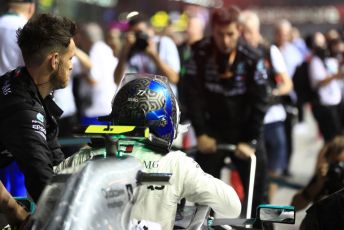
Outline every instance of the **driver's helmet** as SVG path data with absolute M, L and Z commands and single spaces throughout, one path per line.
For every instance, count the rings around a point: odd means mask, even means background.
M 176 138 L 180 114 L 178 103 L 174 94 L 171 89 L 167 78 L 162 76 L 146 74 L 126 74 L 121 83 L 113 99 L 112 106 L 112 111 L 110 115 L 113 125 L 126 125 L 145 126 L 149 127 L 151 133 L 158 138 L 165 140 L 168 148 L 170 148 L 173 141 Z

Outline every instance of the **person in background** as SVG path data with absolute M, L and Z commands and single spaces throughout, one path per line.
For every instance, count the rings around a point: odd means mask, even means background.
M 328 30 L 325 34 L 325 36 L 327 43 L 332 42 L 330 41 L 341 39 L 341 36 L 338 30 L 335 29 L 332 29 Z
M 184 37 L 183 33 L 177 29 L 175 25 L 170 21 L 169 21 L 167 25 L 161 29 L 159 28 L 155 28 L 155 29 L 160 36 L 165 36 L 171 38 L 174 43 L 177 47 L 183 43 L 185 38 Z
M 291 43 L 292 35 L 292 26 L 290 22 L 284 19 L 282 19 L 275 24 L 275 44 L 280 50 L 285 61 L 288 73 L 289 76 L 293 76 L 295 71 L 296 67 L 301 64 L 303 60 L 303 56 L 302 55 L 296 47 Z
M 27 22 L 35 13 L 35 0 L 7 0 L 8 7 L 8 11 L 4 15 L 0 17 L 0 72 L 0 76 L 7 72 L 16 68 L 16 67 L 24 65 L 24 61 L 19 47 L 17 43 L 16 33 L 17 29 L 22 28 Z
M 18 43 L 23 55 L 25 66 L 17 68 L 0 77 L 0 127 L 0 158 L 1 168 L 4 162 L 16 161 L 25 178 L 25 184 L 32 199 L 37 202 L 44 188 L 53 175 L 53 166 L 64 160 L 64 155 L 61 150 L 57 138 L 58 133 L 57 120 L 63 111 L 54 103 L 51 95 L 52 91 L 66 87 L 69 81 L 69 76 L 72 70 L 72 59 L 75 54 L 75 44 L 73 38 L 76 33 L 76 24 L 67 18 L 55 16 L 48 14 L 40 14 L 31 18 L 25 26 L 17 32 Z
M 186 30 L 186 38 L 184 42 L 178 47 L 179 56 L 181 64 L 180 73 L 180 79 L 177 85 L 179 99 L 181 106 L 182 115 L 181 120 L 183 121 L 187 120 L 187 109 L 185 103 L 185 81 L 184 77 L 189 69 L 188 63 L 192 60 L 192 50 L 191 45 L 200 40 L 204 37 L 205 23 L 199 16 L 195 16 L 189 15 L 188 22 Z
M 303 59 L 306 59 L 310 54 L 310 52 L 303 38 L 301 37 L 299 29 L 295 27 L 292 27 L 291 32 L 291 42 L 299 51 L 303 57 Z
M 81 111 L 81 125 L 100 124 L 101 122 L 97 120 L 97 117 L 109 114 L 111 110 L 111 104 L 110 102 L 116 90 L 116 85 L 113 80 L 114 71 L 118 62 L 117 58 L 114 56 L 113 51 L 104 41 L 103 32 L 100 26 L 95 23 L 88 23 L 81 26 L 78 44 L 89 56 L 92 66 L 86 79 L 82 78 L 79 87 L 80 98 L 89 104 L 84 105 Z
M 327 229 L 336 230 L 341 230 L 344 222 L 344 217 L 343 213 L 344 207 L 344 188 L 327 197 L 314 203 L 310 208 L 306 210 L 306 215 L 302 222 L 301 221 L 300 230 L 329 230 Z
M 336 41 L 332 46 L 334 50 L 333 53 L 332 51 L 334 57 L 338 60 L 339 66 L 339 71 L 344 73 L 344 39 L 340 39 L 342 40 L 335 40 L 339 42 L 337 43 Z M 342 95 L 342 99 L 340 107 L 340 111 L 341 123 L 342 127 L 341 129 L 344 134 L 344 80 L 339 81 L 339 82 L 341 89 Z
M 338 72 L 341 72 L 343 76 L 344 74 L 344 41 L 342 38 L 338 37 L 339 38 L 334 38 L 330 40 L 327 40 L 328 47 L 329 49 L 330 57 L 335 59 L 338 64 Z M 344 133 L 344 77 L 337 81 L 340 87 L 341 91 L 342 98 L 339 107 L 340 116 L 341 120 L 341 133 Z
M 344 78 L 344 73 L 339 68 L 339 64 L 337 59 L 328 55 L 330 54 L 323 33 L 317 32 L 310 38 L 309 44 L 312 54 L 309 65 L 309 74 L 311 87 L 316 93 L 317 98 L 312 104 L 313 114 L 318 124 L 320 131 L 326 143 L 331 140 L 336 136 L 339 135 L 341 131 L 340 105 L 342 98 L 342 94 L 339 82 L 339 80 Z
M 286 169 L 287 159 L 287 142 L 285 134 L 284 123 L 286 116 L 286 112 L 281 101 L 280 96 L 288 94 L 293 87 L 293 83 L 288 75 L 282 55 L 275 45 L 269 45 L 265 44 L 260 33 L 260 21 L 257 14 L 249 10 L 244 10 L 240 15 L 242 26 L 242 34 L 244 39 L 253 47 L 259 50 L 264 58 L 265 65 L 268 72 L 269 94 L 269 108 L 264 118 L 264 136 L 265 146 L 268 158 L 268 173 L 271 178 L 277 178 Z M 277 188 L 277 184 L 270 183 L 269 192 L 269 198 L 272 199 L 274 192 Z
M 180 79 L 177 84 L 178 98 L 180 103 L 181 115 L 181 122 L 183 123 L 190 122 L 188 114 L 188 110 L 185 102 L 186 98 L 185 91 L 185 76 L 187 75 L 187 71 L 192 70 L 192 50 L 191 45 L 200 40 L 204 37 L 205 26 L 205 22 L 203 18 L 198 14 L 194 13 L 194 14 L 189 13 L 187 27 L 185 33 L 186 37 L 184 42 L 178 46 L 178 50 L 181 68 L 180 69 Z M 196 138 L 192 126 L 190 126 L 188 132 L 184 134 L 182 138 L 182 142 L 181 146 L 185 149 L 188 149 L 196 145 Z
M 304 60 L 303 56 L 297 48 L 296 48 L 291 41 L 292 25 L 288 20 L 282 19 L 275 24 L 275 44 L 279 49 L 284 59 L 285 64 L 287 69 L 288 76 L 293 77 L 296 69 Z M 293 149 L 292 131 L 295 124 L 298 113 L 296 93 L 292 90 L 288 95 L 282 97 L 283 104 L 286 109 L 287 115 L 285 122 L 285 129 L 287 141 L 287 169 L 283 172 L 286 176 L 290 175 L 288 168 Z
M 22 28 L 35 12 L 35 0 L 7 0 L 8 10 L 4 15 L 0 17 L 0 77 L 7 72 L 12 70 L 19 66 L 24 65 L 24 61 L 19 46 L 18 48 L 16 33 L 17 29 Z M 27 192 L 25 186 L 23 173 L 20 171 L 16 162 L 10 163 L 10 165 L 3 169 L 0 169 L 0 179 L 5 185 L 7 189 L 12 195 L 17 196 L 26 196 Z
M 107 32 L 106 41 L 106 43 L 110 46 L 113 51 L 114 56 L 117 58 L 119 57 L 119 55 L 121 48 L 122 43 L 121 38 L 122 33 L 120 29 L 115 27 L 111 27 Z
M 128 20 L 129 28 L 127 32 L 120 52 L 119 61 L 114 74 L 114 80 L 116 84 L 119 84 L 125 73 L 146 73 L 163 75 L 167 77 L 172 85 L 174 92 L 176 92 L 175 84 L 177 84 L 179 80 L 180 62 L 177 48 L 171 38 L 164 36 L 157 36 L 154 31 L 147 22 L 144 16 L 138 13 L 131 16 L 130 15 Z
M 292 198 L 291 205 L 295 206 L 296 211 L 299 211 L 307 207 L 310 203 L 318 201 L 344 187 L 344 135 L 339 135 L 326 144 L 320 151 L 317 160 L 313 176 L 309 183 L 301 190 L 296 193 Z
M 265 202 L 267 181 L 266 162 L 266 155 L 262 139 L 262 133 L 263 121 L 267 107 L 267 73 L 261 55 L 240 38 L 239 10 L 235 7 L 225 7 L 214 11 L 211 20 L 212 37 L 206 37 L 192 46 L 193 55 L 191 67 L 185 77 L 186 85 L 186 104 L 190 112 L 189 116 L 196 133 L 198 150 L 195 159 L 205 171 L 219 179 L 221 169 L 224 165 L 224 159 L 229 152 L 217 151 L 217 144 L 227 143 L 236 145 L 236 149 L 231 159 L 237 168 L 243 183 L 245 194 L 248 194 L 248 184 L 250 163 L 249 159 L 254 153 L 257 158 L 257 167 L 254 187 L 253 210 L 261 203 Z

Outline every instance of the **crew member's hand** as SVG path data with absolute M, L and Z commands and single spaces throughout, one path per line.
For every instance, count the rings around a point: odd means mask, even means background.
M 236 149 L 235 152 L 235 156 L 236 156 L 241 159 L 247 159 L 251 156 L 255 154 L 255 149 L 250 145 L 247 143 L 242 142 L 238 144 Z
M 217 146 L 216 141 L 214 138 L 207 136 L 209 135 L 204 134 L 198 137 L 197 138 L 197 147 L 200 152 L 204 154 L 208 154 L 215 153 L 217 149 L 216 146 Z

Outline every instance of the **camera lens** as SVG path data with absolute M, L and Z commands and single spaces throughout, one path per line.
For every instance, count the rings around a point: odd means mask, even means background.
M 139 31 L 135 33 L 136 39 L 136 41 L 134 45 L 133 44 L 133 49 L 138 52 L 143 51 L 147 48 L 148 44 L 148 38 L 149 38 L 147 34 L 146 33 L 142 31 Z

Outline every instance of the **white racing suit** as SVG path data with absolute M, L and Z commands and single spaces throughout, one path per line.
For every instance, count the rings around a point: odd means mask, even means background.
M 140 160 L 144 165 L 146 172 L 151 173 L 173 173 L 170 181 L 171 185 L 144 185 L 138 187 L 138 192 L 131 211 L 130 220 L 141 220 L 160 224 L 162 230 L 173 229 L 177 205 L 182 198 L 186 198 L 187 201 L 209 206 L 217 213 L 224 217 L 231 218 L 238 217 L 241 211 L 241 204 L 237 194 L 232 187 L 208 174 L 204 173 L 198 164 L 191 158 L 186 156 L 186 154 L 180 151 L 172 151 L 165 155 L 158 154 L 140 145 L 135 145 L 131 153 L 127 154 L 133 156 Z M 62 170 L 65 172 L 72 172 L 74 168 L 96 155 L 105 155 L 105 149 L 99 149 L 95 150 L 89 147 L 81 149 L 79 153 L 68 158 L 54 170 L 58 172 Z

